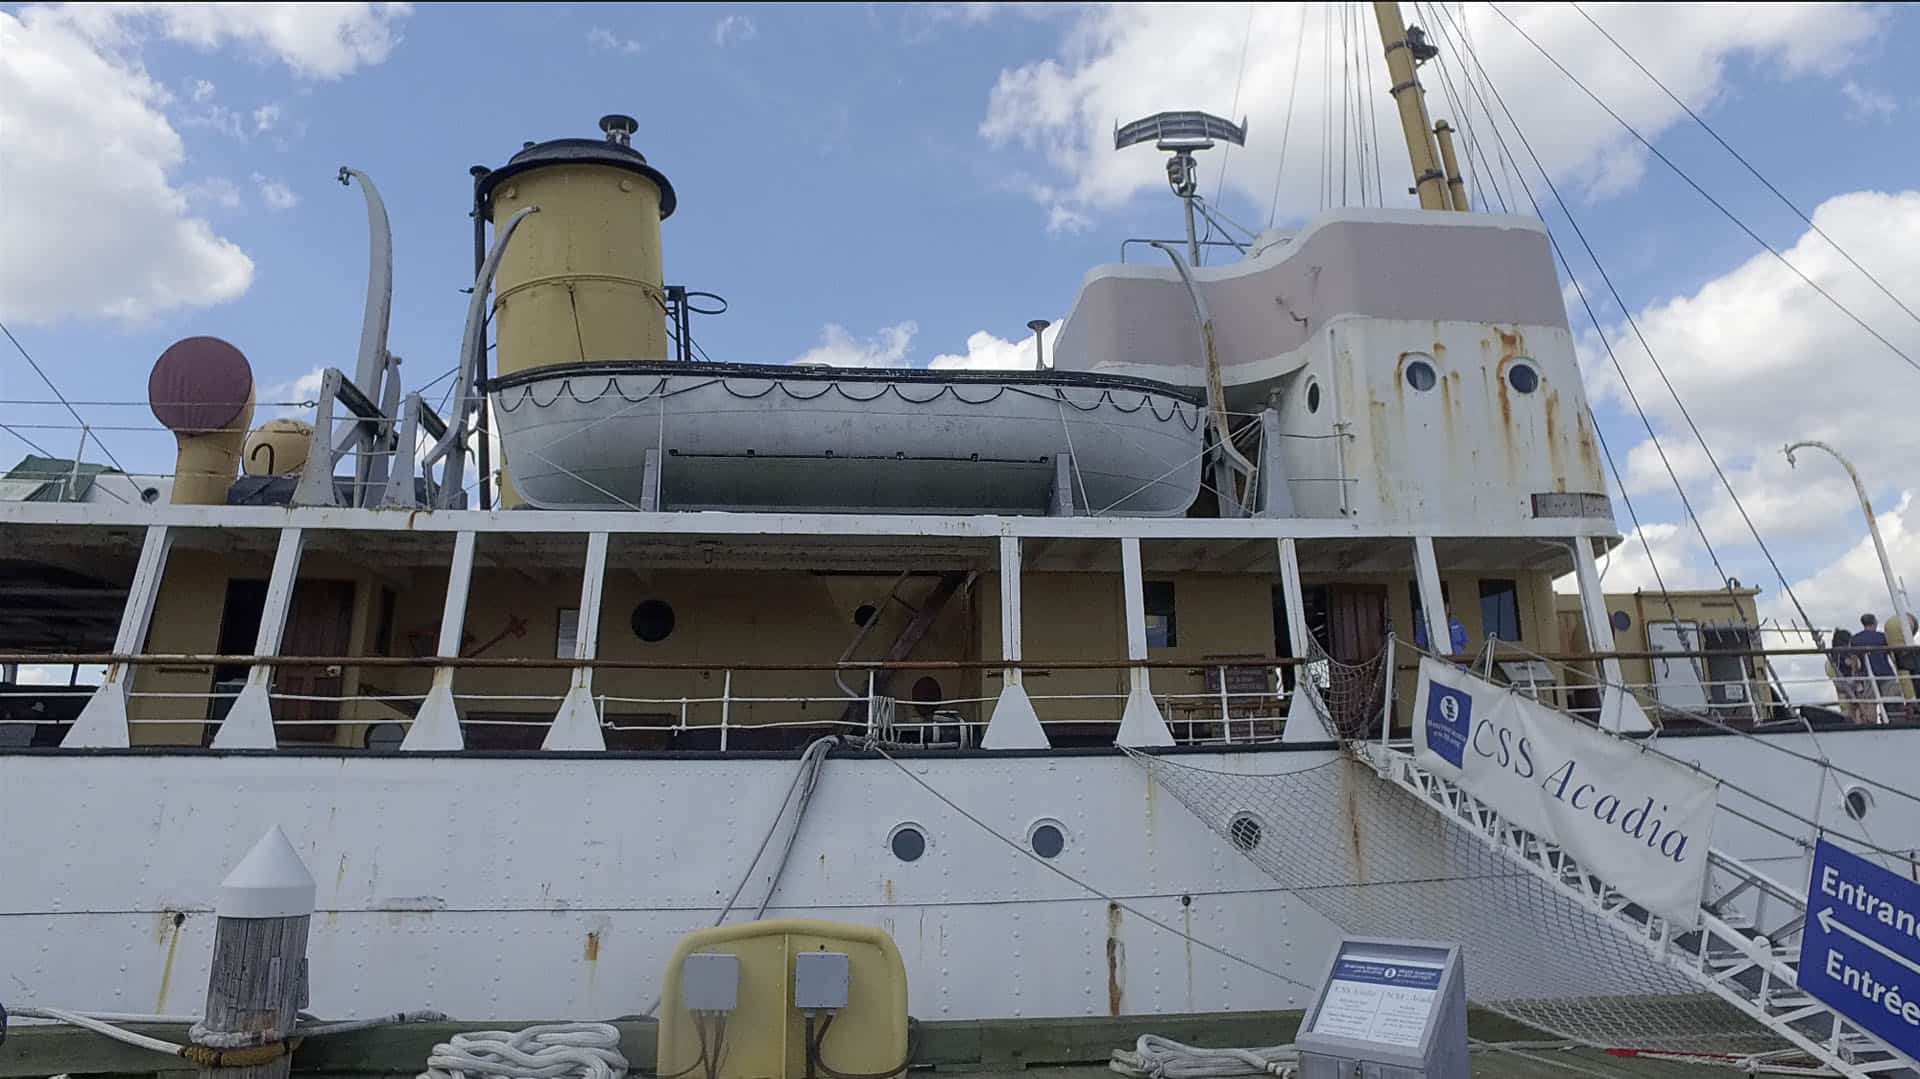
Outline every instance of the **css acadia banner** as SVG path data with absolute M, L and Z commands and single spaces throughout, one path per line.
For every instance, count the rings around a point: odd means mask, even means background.
M 1450 665 L 1422 657 L 1415 705 L 1414 736 L 1418 761 L 1494 807 L 1510 821 L 1566 849 L 1586 868 L 1644 907 L 1689 930 L 1698 925 L 1716 802 L 1716 786 L 1695 772 Z

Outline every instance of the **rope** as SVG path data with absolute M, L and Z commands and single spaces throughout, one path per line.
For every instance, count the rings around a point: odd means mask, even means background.
M 4 324 L 0 324 L 0 330 L 40 378 L 61 402 L 77 423 L 85 428 L 87 423 L 84 419 L 20 342 Z M 128 483 L 133 486 L 137 496 L 141 494 L 139 485 L 100 437 L 87 433 L 107 456 L 116 469 L 127 478 Z
M 419 1079 L 464 1079 L 489 1076 L 501 1079 L 624 1079 L 629 1063 L 619 1050 L 619 1030 L 606 1023 L 553 1023 L 530 1026 L 517 1031 L 477 1031 L 459 1034 L 433 1047 Z
M 1204 1048 L 1187 1045 L 1159 1035 L 1141 1035 L 1132 1050 L 1113 1050 L 1109 1061 L 1108 1070 L 1131 1079 L 1224 1079 L 1228 1077 L 1269 1075 L 1289 1079 L 1297 1074 L 1299 1051 L 1291 1044 L 1249 1049 L 1235 1048 Z

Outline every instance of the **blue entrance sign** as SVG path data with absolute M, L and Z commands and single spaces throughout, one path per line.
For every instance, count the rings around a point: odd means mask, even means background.
M 1798 987 L 1909 1057 L 1920 1057 L 1920 885 L 1821 839 L 1816 847 L 1808 894 L 1807 915 L 1798 970 Z

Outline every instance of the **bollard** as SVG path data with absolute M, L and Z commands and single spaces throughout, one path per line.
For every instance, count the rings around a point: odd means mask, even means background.
M 221 884 L 205 1015 L 192 1031 L 194 1043 L 227 1055 L 217 1066 L 201 1066 L 198 1079 L 286 1079 L 291 1068 L 291 1050 L 281 1045 L 294 1029 L 299 1010 L 307 1004 L 306 948 L 316 892 L 315 881 L 279 826 L 269 829 Z

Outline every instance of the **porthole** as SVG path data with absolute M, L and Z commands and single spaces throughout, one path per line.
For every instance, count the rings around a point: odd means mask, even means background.
M 666 602 L 654 598 L 642 602 L 635 607 L 631 617 L 632 630 L 641 641 L 651 643 L 662 641 L 674 631 L 676 618 L 673 608 Z
M 888 843 L 890 850 L 898 860 L 909 863 L 919 860 L 926 852 L 928 845 L 926 835 L 916 824 L 904 823 L 895 827 L 889 836 Z
M 1610 617 L 1610 623 L 1615 632 L 1625 632 L 1631 628 L 1633 624 L 1631 616 L 1626 611 L 1613 611 Z
M 1515 362 L 1508 368 L 1507 379 L 1514 390 L 1523 394 L 1532 394 L 1539 386 L 1539 376 L 1537 370 L 1529 364 L 1522 362 Z
M 944 697 L 944 691 L 938 680 L 930 676 L 924 676 L 916 680 L 911 690 L 911 695 L 916 711 L 921 718 L 928 718 L 933 715 L 939 703 Z
M 1848 817 L 1855 821 L 1862 821 L 1871 809 L 1873 804 L 1871 793 L 1862 786 L 1848 786 L 1843 792 L 1842 805 Z
M 1260 846 L 1263 838 L 1263 827 L 1259 819 L 1252 814 L 1243 812 L 1234 816 L 1229 824 L 1229 837 L 1234 846 L 1243 852 L 1251 852 Z
M 859 627 L 865 627 L 871 622 L 877 612 L 873 604 L 862 604 L 857 607 L 852 616 L 854 624 Z
M 1431 390 L 1437 382 L 1437 374 L 1432 364 L 1424 359 L 1410 359 L 1405 365 L 1405 379 L 1414 390 L 1423 392 Z
M 160 496 L 160 491 L 155 487 L 145 487 L 140 491 L 140 496 L 143 503 L 151 504 L 157 502 Z
M 405 730 L 399 723 L 380 723 L 369 726 L 365 734 L 365 747 L 370 750 L 384 751 L 398 749 L 404 740 Z
M 1317 413 L 1321 399 L 1321 390 L 1317 381 L 1310 381 L 1306 389 L 1306 406 L 1309 413 Z
M 1066 839 L 1064 828 L 1055 820 L 1042 820 L 1034 824 L 1029 833 L 1029 845 L 1033 852 L 1041 858 L 1050 860 L 1060 855 L 1064 850 Z

